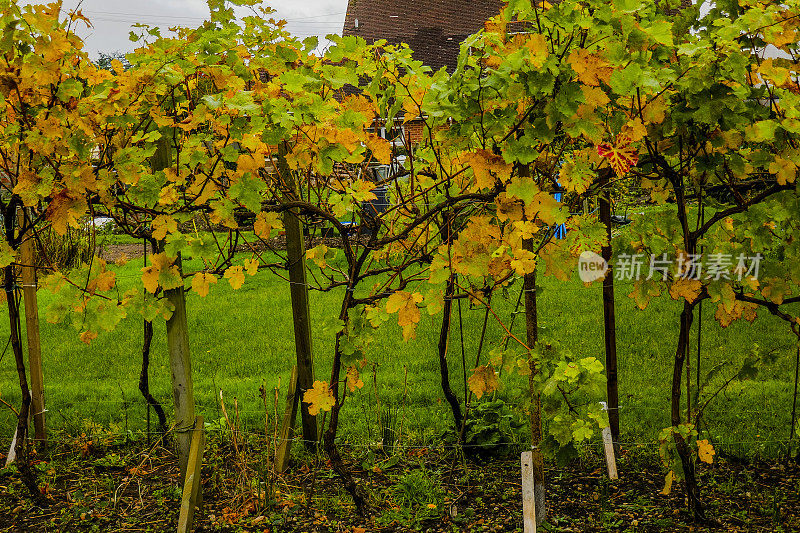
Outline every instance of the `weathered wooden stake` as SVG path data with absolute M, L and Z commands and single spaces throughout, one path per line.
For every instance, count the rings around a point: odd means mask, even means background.
M 294 424 L 300 395 L 297 393 L 298 369 L 295 364 L 292 369 L 287 396 L 285 410 L 279 438 L 279 444 L 276 450 L 274 465 L 275 473 L 281 473 L 285 471 L 288 465 L 291 449 L 291 445 L 294 435 Z
M 35 249 L 33 235 L 29 233 L 20 244 L 20 261 L 23 266 L 20 267 L 23 291 L 26 325 L 26 332 L 30 373 L 32 402 L 31 406 L 34 425 L 34 438 L 46 446 L 45 405 L 39 322 L 37 295 L 37 280 L 35 268 Z M 21 209 L 18 213 L 19 226 L 23 228 L 25 220 L 25 211 Z
M 195 419 L 195 406 L 188 333 L 188 323 L 185 294 L 183 284 L 177 288 L 164 291 L 166 299 L 174 306 L 174 311 L 170 319 L 166 321 L 167 340 L 172 381 L 173 398 L 175 411 L 176 437 L 179 465 L 182 479 L 186 476 L 191 444 L 191 431 L 188 430 Z M 179 254 L 176 262 L 182 276 L 181 258 Z
M 187 475 L 185 475 L 178 526 L 178 533 L 188 533 L 194 529 L 194 510 L 202 504 L 202 492 L 200 482 L 205 443 L 204 430 L 204 421 L 202 415 L 195 418 L 195 426 L 191 434 L 191 445 L 189 457 Z
M 528 356 L 528 362 L 530 367 L 529 384 L 529 390 L 531 397 L 530 414 L 529 418 L 531 435 L 531 455 L 532 473 L 534 481 L 534 496 L 536 500 L 535 508 L 537 524 L 541 525 L 546 515 L 546 505 L 544 479 L 544 457 L 539 447 L 543 439 L 542 418 L 542 403 L 541 396 L 537 389 L 536 377 L 540 372 L 533 354 L 538 340 L 538 314 L 536 270 L 524 274 L 523 280 L 524 302 L 526 325 L 526 340 L 529 351 Z M 523 239 L 522 244 L 523 249 L 532 253 L 536 252 L 532 239 Z M 531 177 L 529 165 L 522 165 L 519 172 L 520 177 Z
M 283 218 L 286 240 L 286 245 L 296 351 L 296 358 L 298 371 L 297 394 L 300 394 L 313 387 L 314 376 L 310 312 L 306 272 L 305 241 L 298 212 L 285 211 Z M 302 432 L 306 448 L 313 449 L 318 438 L 316 417 L 308 413 L 308 404 L 301 404 Z M 294 177 L 285 160 L 286 146 L 281 144 L 279 150 L 278 169 L 287 189 L 293 193 L 295 188 Z M 290 422 L 294 424 L 295 414 Z
M 536 520 L 534 486 L 534 482 L 533 459 L 531 450 L 521 453 L 522 496 L 523 500 L 523 519 L 524 533 L 536 533 L 537 529 Z
M 176 288 L 164 291 L 164 296 L 174 307 L 174 311 L 170 319 L 166 321 L 166 328 L 175 414 L 175 430 L 179 465 L 182 479 L 186 477 L 191 443 L 191 428 L 195 420 L 195 406 L 188 331 L 188 324 L 184 286 L 182 284 Z M 161 137 L 157 150 L 152 159 L 152 170 L 163 170 L 171 166 L 172 159 L 171 150 L 166 137 Z M 179 252 L 175 263 L 181 276 L 183 275 L 181 256 Z M 163 240 L 154 252 L 163 252 Z
M 605 359 L 605 366 L 607 381 L 607 399 L 609 410 L 608 416 L 611 434 L 614 442 L 619 442 L 620 429 L 619 410 L 618 375 L 618 364 L 616 334 L 615 303 L 614 274 L 612 262 L 613 251 L 612 240 L 611 201 L 610 180 L 612 171 L 609 167 L 599 170 L 599 183 L 604 190 L 598 200 L 599 202 L 600 221 L 605 225 L 608 242 L 601 250 L 601 254 L 608 267 L 603 283 L 602 294 L 604 325 Z M 617 444 L 614 449 L 620 450 Z
M 609 479 L 614 480 L 618 479 L 618 475 L 613 442 L 610 426 L 602 429 L 602 435 L 605 453 L 605 457 L 608 471 Z

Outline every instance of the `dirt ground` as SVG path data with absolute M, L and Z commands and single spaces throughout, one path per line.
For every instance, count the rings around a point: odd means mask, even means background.
M 204 503 L 197 517 L 197 531 L 256 532 L 348 532 L 353 533 L 401 531 L 450 532 L 489 532 L 522 531 L 519 459 L 516 454 L 489 460 L 466 460 L 452 450 L 414 448 L 388 457 L 378 450 L 343 449 L 358 482 L 369 494 L 370 512 L 365 518 L 357 515 L 349 495 L 329 467 L 324 454 L 301 453 L 284 476 L 271 476 L 266 451 L 252 445 L 210 442 L 202 472 Z M 700 482 L 710 524 L 694 524 L 685 510 L 681 484 L 675 484 L 670 495 L 662 495 L 664 473 L 654 456 L 639 450 L 624 452 L 619 460 L 620 480 L 609 482 L 600 456 L 592 453 L 564 468 L 551 467 L 546 470 L 548 517 L 542 531 L 579 532 L 620 531 L 726 531 L 733 532 L 800 531 L 800 467 L 795 463 L 744 463 L 724 458 L 701 468 Z M 33 505 L 13 467 L 0 470 L 0 531 L 29 532 L 78 531 L 126 532 L 175 530 L 180 504 L 180 492 L 174 455 L 166 448 L 113 442 L 84 436 L 35 459 L 41 489 L 46 499 L 42 505 Z

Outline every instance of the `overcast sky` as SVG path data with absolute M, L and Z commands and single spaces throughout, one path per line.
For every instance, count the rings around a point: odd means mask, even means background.
M 208 17 L 208 8 L 204 0 L 84 0 L 80 7 L 83 14 L 92 21 L 94 28 L 81 28 L 77 33 L 83 37 L 88 51 L 93 59 L 97 57 L 98 52 L 131 51 L 135 45 L 127 39 L 133 23 L 138 22 L 161 26 L 164 30 L 173 25 L 195 27 Z M 274 18 L 287 20 L 287 28 L 292 33 L 303 38 L 312 35 L 323 37 L 331 33 L 341 34 L 348 0 L 268 0 L 263 3 L 275 9 Z M 78 0 L 64 0 L 63 8 L 68 11 L 77 5 Z M 23 3 L 47 3 L 43 0 L 20 2 Z

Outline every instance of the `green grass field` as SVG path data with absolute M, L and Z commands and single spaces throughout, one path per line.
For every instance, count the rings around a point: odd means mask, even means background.
M 288 283 L 268 272 L 261 272 L 236 292 L 223 279 L 205 299 L 190 293 L 188 303 L 195 392 L 199 410 L 209 420 L 219 419 L 218 390 L 223 390 L 229 410 L 237 397 L 244 425 L 251 431 L 263 431 L 264 411 L 258 388 L 264 383 L 270 391 L 281 382 L 279 409 L 283 409 L 286 385 L 295 356 Z M 719 449 L 737 455 L 774 456 L 788 437 L 794 372 L 795 340 L 783 323 L 763 311 L 754 324 L 735 323 L 725 330 L 713 320 L 714 306 L 707 303 L 703 310 L 702 366 L 706 371 L 723 360 L 730 363 L 717 382 L 735 372 L 735 368 L 756 345 L 777 355 L 776 366 L 764 369 L 754 381 L 734 382 L 716 398 L 705 414 L 705 431 Z M 142 318 L 130 317 L 111 333 L 102 333 L 89 347 L 80 342 L 72 326 L 49 324 L 42 319 L 42 343 L 49 427 L 72 434 L 88 431 L 94 424 L 138 431 L 145 427 L 145 405 L 137 388 L 141 360 Z M 378 331 L 369 360 L 375 363 L 374 381 L 370 369 L 364 369 L 365 388 L 348 399 L 343 411 L 342 437 L 352 442 L 376 441 L 379 429 L 375 408 L 375 394 L 383 406 L 400 407 L 406 443 L 435 443 L 452 418 L 440 390 L 436 346 L 441 315 L 429 318 L 424 311 L 416 339 L 404 344 L 398 325 L 388 324 Z M 669 425 L 669 393 L 680 303 L 663 298 L 655 299 L 645 311 L 638 311 L 629 297 L 631 282 L 617 283 L 617 321 L 622 438 L 625 443 L 656 443 L 658 430 Z M 587 288 L 577 280 L 565 283 L 541 275 L 540 318 L 543 335 L 558 339 L 574 353 L 604 359 L 600 285 Z M 314 328 L 314 351 L 317 379 L 329 380 L 334 331 L 322 327 L 332 322 L 339 310 L 340 292 L 327 293 L 312 292 L 310 298 Z M 151 368 L 151 390 L 169 413 L 172 405 L 163 321 L 155 324 Z M 474 363 L 484 313 L 462 302 L 463 331 L 468 372 Z M 19 396 L 13 356 L 8 349 L 0 361 L 0 390 L 3 400 L 18 406 Z M 449 357 L 453 388 L 463 397 L 464 388 L 457 310 L 455 306 Z M 521 408 L 525 392 L 525 379 L 504 377 L 501 398 Z M 521 287 L 518 281 L 501 300 L 499 293 L 494 299 L 501 317 L 508 322 Z M 0 412 L 0 444 L 7 447 L 14 430 L 14 414 L 4 406 Z M 129 287 L 139 275 L 140 258 L 119 269 L 120 285 Z M 487 349 L 500 342 L 502 330 L 490 320 Z M 40 290 L 40 308 L 47 308 L 49 294 Z M 524 322 L 521 314 L 513 329 L 522 335 Z M 0 325 L 0 335 L 8 336 L 7 318 Z M 407 374 L 407 397 L 403 401 Z

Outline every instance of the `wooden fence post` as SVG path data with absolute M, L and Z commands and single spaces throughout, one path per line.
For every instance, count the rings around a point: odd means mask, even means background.
M 611 201 L 612 197 L 610 189 L 611 168 L 604 168 L 599 171 L 599 183 L 604 189 L 598 199 L 600 220 L 606 227 L 608 244 L 602 248 L 601 254 L 607 265 L 608 269 L 603 280 L 602 295 L 604 322 L 605 361 L 607 384 L 607 395 L 610 430 L 614 442 L 618 442 L 620 434 L 618 379 L 615 307 L 614 273 L 612 263 L 613 249 L 612 240 Z M 619 450 L 619 446 L 615 443 L 615 450 Z
M 523 528 L 524 533 L 536 533 L 537 529 L 536 520 L 534 486 L 534 473 L 532 451 L 526 451 L 521 453 L 522 496 L 523 500 Z
M 188 333 L 188 324 L 185 293 L 183 285 L 176 288 L 165 291 L 165 297 L 174 307 L 174 311 L 170 319 L 166 321 L 167 340 L 171 373 L 176 426 L 175 430 L 180 470 L 183 479 L 186 475 L 191 443 L 191 433 L 190 429 L 195 419 L 195 406 Z M 177 265 L 182 276 L 182 264 L 180 254 L 177 259 Z
M 175 414 L 175 430 L 179 464 L 182 480 L 186 475 L 191 443 L 191 428 L 195 422 L 195 406 L 188 332 L 188 324 L 184 286 L 182 282 L 179 287 L 164 291 L 164 296 L 174 307 L 174 311 L 170 319 L 166 321 L 166 328 Z M 171 149 L 166 138 L 162 136 L 152 160 L 152 169 L 158 171 L 171 166 Z M 176 263 L 180 276 L 183 276 L 181 255 L 177 254 Z M 155 252 L 163 252 L 163 242 L 161 242 Z
M 602 436 L 609 479 L 614 480 L 618 479 L 618 475 L 613 442 L 612 437 L 611 430 L 609 426 L 602 428 Z
M 298 369 L 295 364 L 292 369 L 287 396 L 285 410 L 279 438 L 279 444 L 276 449 L 274 463 L 275 473 L 283 473 L 287 468 L 290 456 L 291 445 L 294 435 L 294 422 L 296 415 L 299 397 L 300 395 L 297 390 L 298 374 Z
M 307 390 L 313 387 L 314 377 L 310 313 L 306 272 L 305 241 L 298 213 L 291 211 L 284 211 L 284 223 L 294 329 L 297 367 L 298 372 L 296 394 L 300 395 Z M 316 417 L 308 413 L 308 404 L 300 404 L 303 440 L 307 449 L 313 449 L 318 438 Z M 293 192 L 295 188 L 294 176 L 285 161 L 286 149 L 285 144 L 281 143 L 279 148 L 278 167 L 279 175 L 288 190 Z M 294 426 L 295 414 L 290 422 Z
M 202 415 L 195 418 L 194 429 L 191 433 L 191 445 L 188 464 L 187 475 L 185 475 L 178 526 L 178 533 L 187 533 L 194 529 L 194 510 L 202 504 L 202 492 L 200 482 L 205 443 L 204 430 L 204 421 Z
M 24 238 L 20 247 L 21 276 L 23 289 L 29 364 L 31 381 L 32 410 L 34 425 L 34 438 L 46 446 L 45 403 L 38 309 L 37 292 L 37 280 L 35 267 L 36 255 L 33 235 L 30 231 Z M 19 228 L 23 228 L 25 221 L 25 212 L 22 208 L 18 213 Z

